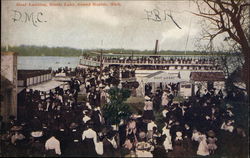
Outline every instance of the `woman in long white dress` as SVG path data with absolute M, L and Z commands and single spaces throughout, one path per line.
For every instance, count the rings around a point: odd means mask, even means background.
M 162 135 L 165 135 L 166 137 L 164 142 L 163 145 L 167 153 L 169 150 L 173 150 L 172 141 L 171 142 L 172 138 L 170 134 L 170 129 L 168 124 L 166 122 L 165 125 L 162 129 Z
M 202 134 L 200 137 L 200 141 L 197 152 L 197 155 L 204 156 L 208 156 L 209 154 L 209 150 L 208 145 L 206 141 L 207 140 L 206 135 Z
M 162 106 L 167 106 L 169 101 L 168 100 L 168 95 L 167 91 L 164 91 L 162 95 Z
M 171 142 L 171 137 L 166 137 L 164 142 L 163 145 L 167 153 L 169 150 L 173 150 L 172 141 Z

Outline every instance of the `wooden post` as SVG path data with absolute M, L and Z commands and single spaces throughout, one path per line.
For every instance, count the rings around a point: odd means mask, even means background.
M 101 49 L 100 63 L 100 79 L 102 77 L 103 65 L 103 49 Z M 101 40 L 101 48 L 103 45 L 103 40 Z
M 131 67 L 133 63 L 133 52 L 132 50 L 131 61 Z
M 103 65 L 103 50 L 101 49 L 100 63 L 100 77 L 102 77 Z
M 100 63 L 100 79 L 101 81 L 103 70 L 103 50 L 101 49 Z M 101 105 L 102 103 L 102 99 L 101 94 L 103 90 L 101 87 L 99 87 L 100 91 L 100 106 L 103 106 Z
M 156 40 L 155 49 L 155 54 L 157 54 L 158 48 L 158 40 Z

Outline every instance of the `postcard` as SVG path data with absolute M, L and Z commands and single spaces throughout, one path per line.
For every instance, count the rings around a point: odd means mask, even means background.
M 0 137 L 5 145 L 1 146 L 0 155 L 4 157 L 13 156 L 17 157 L 28 156 L 32 157 L 49 156 L 154 157 L 164 156 L 169 157 L 195 157 L 200 156 L 237 157 L 246 157 L 248 153 L 248 133 L 249 57 L 249 11 L 250 3 L 246 0 L 165 0 L 161 1 L 147 0 L 129 1 L 119 0 L 1 0 L 1 9 L 1 130 Z

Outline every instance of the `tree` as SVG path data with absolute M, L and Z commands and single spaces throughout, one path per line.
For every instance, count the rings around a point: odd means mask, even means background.
M 130 97 L 131 93 L 128 89 L 113 87 L 108 91 L 110 98 L 110 102 L 103 106 L 104 117 L 105 119 L 108 124 L 113 124 L 117 125 L 120 121 L 122 119 L 126 119 L 131 115 L 131 111 L 129 105 L 125 103 L 124 102 Z
M 209 24 L 206 30 L 203 35 L 203 36 L 211 41 L 219 35 L 224 34 L 229 35 L 223 41 L 231 41 L 231 45 L 235 47 L 236 46 L 242 54 L 244 58 L 244 63 L 242 69 L 242 77 L 246 85 L 247 91 L 249 95 L 249 63 L 250 43 L 249 45 L 250 37 L 249 30 L 250 26 L 249 22 L 250 4 L 249 0 L 203 0 L 201 1 L 197 0 L 196 2 L 199 12 L 194 14 L 198 16 L 202 17 L 208 20 Z

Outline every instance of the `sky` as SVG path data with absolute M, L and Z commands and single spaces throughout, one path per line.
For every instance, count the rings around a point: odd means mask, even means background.
M 195 44 L 201 33 L 200 22 L 201 18 L 194 15 L 190 12 L 197 12 L 196 4 L 188 0 L 184 1 L 118 1 L 115 6 L 111 6 L 112 1 L 47 1 L 10 1 L 2 1 L 1 36 L 1 46 L 33 45 L 55 47 L 70 47 L 80 49 L 107 49 L 116 48 L 146 50 L 153 50 L 155 46 L 155 41 L 159 39 L 159 50 L 174 50 L 185 51 L 198 49 Z M 60 3 L 63 5 L 70 2 L 75 6 L 52 6 L 51 4 Z M 48 5 L 46 6 L 28 6 L 30 5 Z M 79 3 L 86 6 L 76 6 Z M 94 3 L 102 6 L 93 6 Z M 27 5 L 25 6 L 16 6 L 18 5 Z M 92 4 L 89 6 L 85 5 Z

